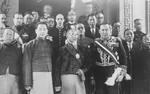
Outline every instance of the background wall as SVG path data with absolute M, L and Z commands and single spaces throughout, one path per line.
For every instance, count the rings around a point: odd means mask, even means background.
M 143 32 L 146 33 L 146 30 L 145 27 L 146 29 L 145 24 L 146 24 L 145 21 L 146 23 L 145 19 L 146 15 L 145 17 L 146 13 L 146 6 L 145 8 L 146 3 L 145 0 L 133 0 L 133 19 L 137 19 L 138 18 L 143 19 L 143 25 L 144 29 L 143 27 Z
M 93 3 L 94 7 L 93 5 L 94 10 L 92 11 L 102 11 L 104 12 L 105 20 L 106 23 L 113 24 L 115 22 L 119 21 L 119 0 L 93 0 Z M 82 2 L 82 0 L 76 0 L 75 8 L 75 12 L 76 11 L 78 16 L 83 15 L 89 14 L 88 13 L 89 9 L 87 8 L 85 3 Z
M 27 11 L 30 11 L 35 10 L 39 11 L 42 16 L 43 6 L 47 4 L 48 4 L 52 6 L 53 8 L 53 16 L 54 16 L 59 13 L 61 13 L 65 15 L 67 15 L 67 12 L 70 10 L 71 0 L 20 0 L 19 5 L 19 11 L 23 13 Z

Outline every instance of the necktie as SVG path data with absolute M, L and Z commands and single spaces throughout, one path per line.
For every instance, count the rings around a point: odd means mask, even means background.
M 95 30 L 93 28 L 92 30 L 92 34 L 94 37 L 95 33 Z
M 132 47 L 132 43 L 128 43 L 129 51 L 131 51 Z

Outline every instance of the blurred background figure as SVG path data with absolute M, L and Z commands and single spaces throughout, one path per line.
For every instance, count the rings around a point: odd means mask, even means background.
M 77 16 L 75 11 L 73 10 L 72 10 L 68 12 L 67 20 L 67 24 L 66 22 L 65 27 L 67 30 L 71 28 L 71 25 L 75 25 L 76 24 L 76 20 Z
M 53 17 L 49 17 L 48 19 L 47 17 L 47 26 L 50 28 L 54 28 L 55 24 L 55 19 Z
M 51 5 L 45 5 L 43 8 L 43 14 L 44 12 L 43 17 L 46 18 L 53 16 L 52 15 L 52 9 L 53 9 Z
M 20 13 L 15 13 L 13 19 L 13 24 L 12 29 L 19 35 L 16 36 L 17 40 L 18 38 L 20 42 L 23 43 L 21 36 L 22 38 L 21 34 L 22 36 L 23 26 L 23 15 Z
M 55 31 L 54 32 L 55 24 L 55 19 L 52 17 L 48 17 L 47 19 L 47 23 L 46 21 L 48 28 L 48 33 L 50 36 L 54 36 L 53 35 Z
M 104 14 L 101 12 L 97 12 L 96 15 L 97 22 L 96 27 L 99 28 L 100 28 L 100 25 L 104 23 Z
M 146 34 L 142 32 L 146 32 L 141 30 L 143 30 L 143 20 L 141 19 L 135 19 L 134 21 L 134 25 L 135 31 L 134 32 L 135 38 L 134 36 L 134 41 L 141 42 L 142 42 L 143 36 L 147 35 Z
M 34 25 L 35 24 L 39 21 L 39 15 L 38 11 L 32 11 L 33 21 Z
M 120 22 L 115 22 L 117 23 L 114 23 L 112 30 L 112 36 L 117 37 L 119 37 L 120 30 L 120 26 L 121 26 Z
M 24 16 L 24 24 L 27 25 L 32 24 L 33 20 L 33 18 L 32 14 L 28 13 L 27 12 Z
M 23 41 L 23 43 L 27 43 L 28 42 L 36 37 L 35 28 L 35 26 L 33 22 L 33 17 L 31 13 L 26 13 L 24 16 L 24 22 L 23 29 L 21 33 L 21 37 Z
M 39 21 L 42 22 L 46 22 L 46 18 L 42 17 L 40 17 Z
M 6 23 L 7 23 L 6 19 L 6 15 L 2 13 L 0 15 L 0 43 L 2 41 L 3 33 L 5 28 L 8 27 Z
M 7 18 L 5 14 L 1 13 L 0 16 L 0 25 L 5 25 L 3 26 L 8 27 L 7 22 Z

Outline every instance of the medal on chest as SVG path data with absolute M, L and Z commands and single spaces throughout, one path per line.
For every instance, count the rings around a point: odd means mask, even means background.
M 76 59 L 79 59 L 80 57 L 79 53 L 78 53 L 75 55 Z

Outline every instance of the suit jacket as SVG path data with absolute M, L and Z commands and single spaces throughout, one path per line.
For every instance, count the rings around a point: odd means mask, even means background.
M 127 73 L 131 75 L 132 77 L 132 56 L 131 56 L 133 52 L 134 46 L 130 52 L 126 41 L 124 40 L 122 40 L 123 45 L 125 49 L 127 57 L 127 65 L 126 63 L 127 69 Z
M 52 57 L 51 55 L 52 53 L 52 47 L 50 41 L 45 39 L 38 38 L 37 40 L 37 38 L 33 40 L 28 43 L 24 46 L 24 50 L 23 63 L 23 72 L 24 84 L 28 86 L 32 86 L 33 82 L 31 81 L 33 80 L 32 77 L 33 76 L 32 73 L 35 72 L 51 72 L 52 70 L 52 59 L 51 61 Z
M 149 72 L 150 74 L 150 69 L 149 71 L 150 66 L 149 61 L 150 61 L 149 57 L 150 53 L 150 50 L 143 44 L 138 42 L 134 42 L 133 45 L 133 47 L 131 51 L 130 51 L 132 62 L 132 76 L 133 80 L 143 80 L 150 79 Z
M 134 41 L 132 46 L 133 46 L 131 50 L 132 51 L 129 51 L 127 43 L 124 39 L 123 41 L 123 44 L 127 54 L 128 62 L 127 64 L 128 68 L 128 73 L 132 76 L 133 80 L 141 80 L 150 79 L 149 72 L 150 74 L 150 62 L 149 64 L 150 60 L 149 58 L 150 54 L 150 49 L 145 45 L 141 43 L 137 42 Z
M 99 30 L 96 26 L 95 32 L 95 35 L 92 34 L 91 31 L 90 27 L 86 27 L 85 30 L 85 36 L 91 38 L 91 39 L 100 38 Z
M 81 47 L 82 48 L 81 51 L 83 53 L 84 57 L 83 60 L 84 58 L 83 62 L 83 66 L 86 78 L 87 79 L 91 79 L 91 76 L 93 76 L 93 69 L 92 69 L 95 64 L 95 55 L 94 51 L 95 49 L 94 44 L 94 40 L 90 38 L 86 37 L 81 37 L 78 41 L 78 43 Z
M 87 72 L 90 71 L 90 70 L 94 64 L 94 59 L 95 61 L 94 57 L 95 59 L 95 54 L 93 54 L 94 46 L 94 40 L 90 38 L 86 37 L 81 37 L 78 41 L 78 43 L 81 47 L 82 49 L 81 50 L 84 56 L 84 66 L 86 70 L 83 71 Z
M 75 76 L 78 69 L 82 69 L 83 63 L 83 56 L 81 52 L 80 48 L 78 45 L 78 49 L 75 49 L 72 44 L 68 44 L 70 43 L 67 44 L 60 49 L 59 57 L 58 57 L 55 68 L 55 75 L 54 73 L 55 77 L 55 86 L 60 86 L 61 84 L 60 76 L 64 74 L 75 74 Z

